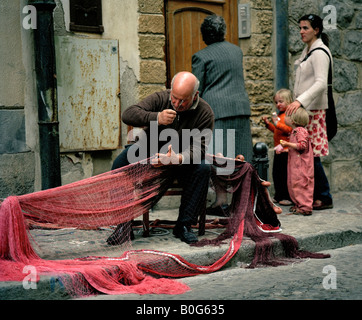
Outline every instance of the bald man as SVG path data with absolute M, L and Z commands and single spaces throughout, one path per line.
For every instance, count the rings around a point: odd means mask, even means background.
M 187 243 L 195 243 L 198 239 L 191 229 L 191 225 L 196 224 L 198 216 L 205 204 L 209 182 L 210 172 L 210 165 L 205 162 L 205 155 L 212 136 L 214 125 L 214 114 L 208 103 L 199 97 L 198 91 L 199 83 L 198 79 L 190 72 L 180 72 L 172 78 L 171 89 L 153 93 L 138 103 L 127 108 L 122 115 L 123 122 L 130 126 L 143 128 L 142 134 L 138 134 L 138 139 L 133 144 L 127 145 L 125 149 L 114 161 L 112 170 L 151 157 L 151 164 L 155 166 L 167 166 L 169 180 L 165 183 L 171 184 L 176 177 L 183 190 L 179 214 L 176 225 L 173 231 L 174 235 Z M 128 226 L 132 237 L 131 224 L 127 223 L 118 226 L 114 233 L 108 238 L 107 243 L 115 246 L 121 242 L 120 235 Z

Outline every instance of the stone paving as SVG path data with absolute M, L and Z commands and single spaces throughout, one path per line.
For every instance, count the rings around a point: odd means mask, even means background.
M 331 254 L 331 258 L 325 259 L 308 259 L 283 266 L 248 269 L 242 268 L 238 266 L 210 274 L 181 279 L 181 281 L 189 286 L 191 290 L 181 295 L 145 295 L 141 296 L 133 294 L 113 296 L 102 295 L 86 298 L 88 300 L 135 300 L 139 302 L 134 306 L 139 306 L 143 303 L 148 305 L 147 301 L 151 300 L 182 301 L 196 301 L 203 300 L 202 305 L 206 305 L 208 300 L 217 301 L 220 305 L 225 300 L 344 300 L 362 300 L 362 245 L 359 244 L 322 252 Z M 225 308 L 231 307 L 236 311 L 235 304 L 226 304 Z M 132 313 L 132 307 L 128 310 Z

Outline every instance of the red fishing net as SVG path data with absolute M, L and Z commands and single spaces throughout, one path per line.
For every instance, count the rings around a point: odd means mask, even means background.
M 132 293 L 143 294 L 153 293 L 180 294 L 190 289 L 182 282 L 168 278 L 179 278 L 217 271 L 225 265 L 235 254 L 241 245 L 244 234 L 256 242 L 255 256 L 249 267 L 265 264 L 277 265 L 282 262 L 273 257 L 272 246 L 272 239 L 277 237 L 282 243 L 287 257 L 294 258 L 312 257 L 323 258 L 328 256 L 298 250 L 298 243 L 293 237 L 283 234 L 261 232 L 256 223 L 256 218 L 263 223 L 278 227 L 279 223 L 266 187 L 250 163 L 232 160 L 235 167 L 234 172 L 228 175 L 217 175 L 215 168 L 220 166 L 213 156 L 208 156 L 213 166 L 212 182 L 216 189 L 220 187 L 233 194 L 230 209 L 231 215 L 223 232 L 214 239 L 204 239 L 193 245 L 197 247 L 217 245 L 226 242 L 230 245 L 222 257 L 205 265 L 196 264 L 185 260 L 181 255 L 150 249 L 134 250 L 127 231 L 119 246 L 108 246 L 106 240 L 118 224 L 132 221 L 150 210 L 168 188 L 167 181 L 172 166 L 155 168 L 146 160 L 87 179 L 57 188 L 20 196 L 12 196 L 5 199 L 0 208 L 0 281 L 24 281 L 24 266 L 31 266 L 36 269 L 38 278 L 44 275 L 58 276 L 71 294 L 79 296 L 99 293 L 114 294 Z M 64 248 L 70 249 L 64 253 Z

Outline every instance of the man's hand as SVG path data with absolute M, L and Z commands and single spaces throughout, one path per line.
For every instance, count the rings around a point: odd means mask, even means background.
M 245 161 L 245 157 L 242 155 L 240 154 L 236 156 L 235 159 L 236 160 L 244 162 Z
M 172 123 L 173 123 L 174 119 L 175 119 L 177 114 L 175 110 L 170 109 L 166 109 L 164 110 L 158 114 L 158 124 L 161 125 L 168 125 Z
M 151 160 L 151 164 L 155 167 L 159 167 L 165 165 L 177 165 L 181 164 L 182 160 L 182 156 L 180 154 L 176 154 L 172 149 L 172 145 L 169 145 L 167 154 L 158 153 L 156 154 L 154 159 Z

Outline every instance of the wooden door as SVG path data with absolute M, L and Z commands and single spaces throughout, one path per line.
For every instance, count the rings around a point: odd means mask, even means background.
M 200 27 L 205 17 L 211 14 L 216 14 L 224 17 L 227 27 L 226 40 L 233 43 L 238 44 L 237 0 L 198 0 L 194 1 L 172 0 L 165 0 L 166 16 L 166 35 L 167 51 L 166 55 L 167 63 L 167 85 L 169 88 L 172 77 L 179 71 L 191 71 L 192 67 L 192 55 L 206 46 L 202 39 Z

